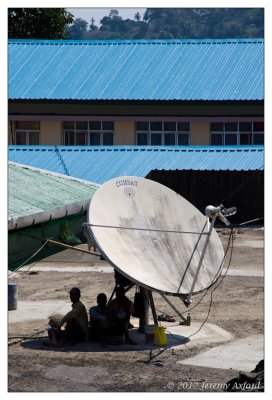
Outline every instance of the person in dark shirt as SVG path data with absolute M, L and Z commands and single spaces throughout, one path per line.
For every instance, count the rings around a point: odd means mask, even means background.
M 97 305 L 90 308 L 89 312 L 90 316 L 90 341 L 100 341 L 104 344 L 106 339 L 107 334 L 107 330 L 109 326 L 109 322 L 107 316 L 107 310 L 106 306 L 107 302 L 107 297 L 105 293 L 99 293 L 97 297 Z
M 107 318 L 110 322 L 109 331 L 113 334 L 120 335 L 124 335 L 126 343 L 131 344 L 135 344 L 135 342 L 130 338 L 128 328 L 129 330 L 130 318 L 134 311 L 134 305 L 125 295 L 125 288 L 119 285 L 116 289 L 116 298 L 112 300 L 107 304 L 108 316 Z

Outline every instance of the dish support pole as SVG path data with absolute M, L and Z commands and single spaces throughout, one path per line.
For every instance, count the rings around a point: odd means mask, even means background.
M 210 238 L 212 231 L 214 227 L 215 221 L 217 217 L 217 215 L 214 215 L 210 224 L 208 234 L 206 237 L 205 243 L 203 249 L 198 265 L 194 278 L 190 291 L 187 298 L 187 303 L 190 304 L 193 291 L 201 268 L 202 264 L 207 248 Z
M 149 302 L 152 312 L 154 322 L 155 326 L 158 326 L 158 320 L 155 307 L 152 294 L 152 291 L 149 290 L 148 292 Z

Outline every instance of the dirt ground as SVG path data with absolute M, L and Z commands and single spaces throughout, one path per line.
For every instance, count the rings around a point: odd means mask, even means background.
M 45 319 L 10 323 L 8 329 L 9 340 L 8 353 L 8 392 L 173 392 L 223 392 L 222 385 L 238 375 L 239 371 L 231 369 L 221 369 L 183 365 L 177 362 L 213 347 L 215 344 L 184 344 L 176 349 L 155 350 L 153 351 L 137 349 L 137 346 L 111 346 L 103 348 L 98 344 L 85 343 L 61 348 L 50 348 L 42 345 L 43 338 L 37 339 L 39 332 L 47 328 L 47 315 Z M 218 288 L 213 292 L 212 301 L 208 322 L 215 324 L 233 334 L 235 338 L 243 338 L 257 334 L 263 334 L 264 324 L 264 281 L 262 276 L 254 276 L 254 271 L 263 272 L 264 255 L 262 247 L 258 245 L 263 239 L 263 229 L 236 229 L 234 245 L 230 266 L 231 271 L 239 270 L 245 272 L 244 276 L 231 274 L 226 276 Z M 87 308 L 96 304 L 96 297 L 99 292 L 105 292 L 109 297 L 114 287 L 113 273 L 88 272 L 61 272 L 47 271 L 45 266 L 45 271 L 20 273 L 20 277 L 14 281 L 19 283 L 18 302 L 25 300 L 39 301 L 44 300 L 63 300 L 68 298 L 67 290 L 74 286 L 79 286 L 82 292 L 82 300 Z M 99 262 L 99 259 L 82 253 L 75 253 L 69 249 L 42 261 L 53 262 L 61 267 L 66 262 L 72 265 L 71 258 L 86 265 Z M 203 322 L 207 315 L 211 299 L 211 289 L 198 306 L 191 311 L 192 321 Z M 173 311 L 158 294 L 154 293 L 154 300 L 158 314 L 163 312 L 173 315 Z M 225 249 L 228 241 L 228 230 L 218 230 Z M 181 311 L 188 312 L 178 299 L 171 298 Z M 31 335 L 35 337 L 16 342 L 14 337 Z M 203 293 L 193 297 L 193 307 L 203 295 Z M 129 297 L 134 298 L 134 289 L 129 293 Z M 227 268 L 229 259 L 227 256 L 225 265 Z M 251 276 L 247 276 L 247 271 L 252 271 Z M 180 320 L 175 315 L 176 321 Z M 101 265 L 106 263 L 102 260 Z

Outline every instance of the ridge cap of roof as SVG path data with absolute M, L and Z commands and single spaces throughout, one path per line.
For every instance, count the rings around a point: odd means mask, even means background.
M 150 146 L 124 145 L 102 146 L 70 146 L 58 145 L 57 148 L 63 151 L 94 151 L 98 152 L 107 150 L 108 151 L 161 151 L 199 151 L 239 151 L 264 151 L 264 145 L 229 145 L 225 146 L 203 145 L 170 146 Z M 8 145 L 9 150 L 28 150 L 32 151 L 33 146 L 25 145 Z M 52 149 L 56 150 L 56 146 L 44 145 L 34 145 L 36 151 L 46 149 L 50 150 Z M 20 165 L 24 167 L 29 167 L 24 165 Z
M 53 45 L 107 45 L 136 44 L 196 44 L 194 43 L 203 44 L 207 44 L 211 43 L 222 44 L 252 43 L 264 43 L 264 38 L 208 38 L 198 39 L 194 38 L 182 39 L 176 38 L 178 39 L 127 39 L 123 40 L 119 39 L 99 40 L 60 40 L 38 39 L 8 39 L 9 44 L 27 44 L 32 45 L 36 44 Z
M 8 166 L 14 167 L 18 167 L 24 169 L 35 172 L 39 172 L 41 175 L 45 175 L 49 176 L 68 180 L 68 181 L 80 183 L 87 186 L 90 186 L 99 188 L 100 184 L 68 175 L 66 175 L 36 167 L 34 167 L 30 165 L 23 164 L 15 162 L 9 160 L 8 162 Z

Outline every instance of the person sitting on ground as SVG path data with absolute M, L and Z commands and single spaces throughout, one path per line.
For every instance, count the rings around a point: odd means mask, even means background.
M 107 297 L 105 293 L 99 293 L 97 297 L 97 305 L 90 308 L 89 312 L 90 316 L 90 341 L 100 341 L 103 343 L 105 342 L 107 334 L 107 329 L 109 326 L 109 322 L 107 318 L 107 310 L 106 306 L 107 302 Z
M 57 325 L 55 332 L 56 341 L 62 344 L 69 343 L 74 343 L 79 342 L 86 341 L 88 337 L 88 317 L 85 305 L 80 301 L 81 294 L 79 288 L 74 287 L 69 291 L 70 295 L 70 299 L 72 303 L 72 310 L 65 315 Z M 61 328 L 66 322 L 65 330 L 62 332 Z M 49 339 L 50 337 L 50 331 L 49 333 Z
M 134 314 L 134 305 L 125 295 L 125 289 L 121 286 L 116 287 L 116 298 L 110 301 L 107 306 L 108 314 L 108 318 L 110 322 L 110 325 L 109 329 L 112 334 L 119 335 L 124 335 L 125 337 L 126 343 L 135 344 L 135 343 L 130 337 L 128 331 L 129 326 L 130 322 L 130 317 L 133 312 Z

